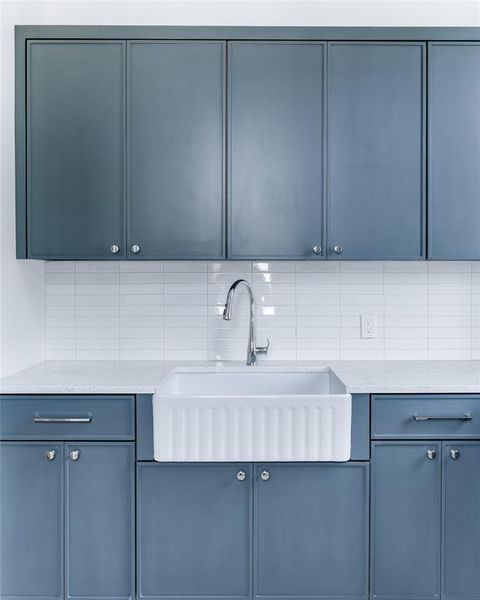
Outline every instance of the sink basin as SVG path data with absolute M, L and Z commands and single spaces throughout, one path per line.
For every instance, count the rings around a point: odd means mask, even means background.
M 344 385 L 331 371 L 268 372 L 256 370 L 233 372 L 193 372 L 173 373 L 166 379 L 153 398 L 154 444 L 154 459 L 161 462 L 192 461 L 210 462 L 237 461 L 347 461 L 350 457 L 351 435 L 351 395 L 346 393 Z

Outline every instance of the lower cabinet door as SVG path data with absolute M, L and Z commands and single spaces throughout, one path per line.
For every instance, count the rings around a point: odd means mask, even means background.
M 480 442 L 450 442 L 444 444 L 443 459 L 444 464 L 443 491 L 444 508 L 443 516 L 443 599 L 448 600 L 478 600 L 480 596 Z
M 178 464 L 138 462 L 137 473 L 137 598 L 161 599 L 197 598 L 208 599 L 246 598 L 251 596 L 251 545 L 252 467 L 247 464 Z
M 66 535 L 66 597 L 70 599 L 128 599 L 134 597 L 134 489 L 135 459 L 133 443 L 111 442 L 83 442 L 79 444 L 69 443 L 65 445 L 66 509 L 65 519 Z
M 441 444 L 436 442 L 379 442 L 372 445 L 371 520 L 371 596 L 376 599 L 403 600 L 432 600 L 440 597 L 440 545 L 441 511 Z
M 369 471 L 368 463 L 325 463 L 261 464 L 255 466 L 255 545 L 256 559 L 255 596 L 261 597 L 289 599 L 306 598 L 313 599 L 368 598 L 368 538 L 369 534 L 368 517 Z
M 5 600 L 46 600 L 63 598 L 64 589 L 63 578 L 63 443 L 54 444 L 31 442 L 0 442 L 0 599 Z

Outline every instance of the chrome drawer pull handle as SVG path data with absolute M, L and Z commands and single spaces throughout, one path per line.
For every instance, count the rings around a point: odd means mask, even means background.
M 449 416 L 445 416 L 437 415 L 439 416 L 431 415 L 432 416 L 424 415 L 412 415 L 414 421 L 422 421 L 420 422 L 432 420 L 439 421 L 437 420 L 454 421 L 467 421 L 472 420 L 472 416 L 468 414 L 463 415 Z
M 93 421 L 93 417 L 89 416 L 90 417 L 34 417 L 33 420 L 34 423 L 89 423 Z

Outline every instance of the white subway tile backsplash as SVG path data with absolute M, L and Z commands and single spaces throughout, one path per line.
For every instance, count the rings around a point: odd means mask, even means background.
M 255 295 L 259 345 L 269 336 L 271 342 L 270 359 L 328 360 L 409 359 L 459 359 L 480 358 L 480 263 L 460 262 L 314 262 L 140 261 L 46 262 L 46 318 L 47 358 L 55 360 L 163 360 L 245 359 L 248 330 L 248 297 L 241 288 L 235 296 L 233 321 L 225 322 L 222 316 L 227 289 L 235 279 L 242 278 L 252 283 Z M 363 313 L 377 317 L 377 338 L 361 338 L 360 317 Z

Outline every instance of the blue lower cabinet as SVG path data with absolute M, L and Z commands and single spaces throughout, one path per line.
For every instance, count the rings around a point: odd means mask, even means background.
M 372 523 L 371 534 L 372 553 L 371 558 L 371 597 L 377 600 L 432 600 L 440 597 L 440 543 L 441 521 L 441 442 L 378 442 L 372 444 L 372 471 L 371 494 Z
M 444 443 L 443 450 L 443 550 L 442 570 L 443 574 L 443 599 L 448 600 L 478 600 L 480 596 L 480 441 L 476 442 L 454 442 Z
M 64 593 L 63 570 L 64 563 L 63 556 L 63 467 L 62 463 L 63 443 L 11 442 L 0 442 L 0 599 L 5 600 L 24 600 L 33 598 L 39 600 L 62 599 Z
M 196 598 L 220 600 L 230 598 L 251 598 L 252 467 L 247 464 L 165 464 L 142 462 L 137 465 L 137 572 L 138 598 L 160 599 Z
M 369 465 L 363 462 L 329 463 L 260 464 L 255 466 L 255 517 L 254 521 L 256 562 L 255 595 L 259 598 L 263 597 L 293 600 L 298 598 L 321 599 L 368 598 L 368 561 Z
M 69 443 L 65 445 L 65 530 L 66 535 L 65 572 L 66 597 L 73 599 L 109 599 L 113 600 L 128 599 L 134 596 L 134 460 L 134 443 L 83 442 L 79 444 Z

